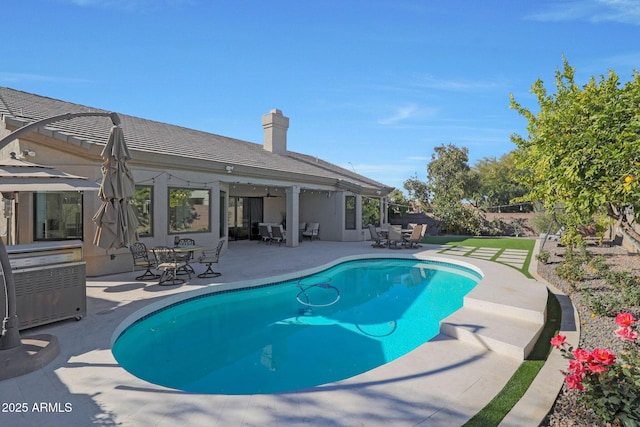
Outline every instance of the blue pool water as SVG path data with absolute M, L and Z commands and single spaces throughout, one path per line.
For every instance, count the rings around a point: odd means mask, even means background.
M 258 288 L 200 296 L 155 312 L 130 325 L 115 341 L 112 351 L 119 364 L 133 375 L 152 383 L 189 392 L 223 394 L 262 394 L 297 390 L 348 378 L 389 362 L 409 352 L 439 334 L 439 321 L 461 307 L 465 296 L 480 280 L 480 275 L 472 270 L 446 263 L 398 259 L 368 259 L 343 263 L 315 275 Z

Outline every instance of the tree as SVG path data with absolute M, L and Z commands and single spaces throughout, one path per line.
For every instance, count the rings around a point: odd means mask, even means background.
M 389 204 L 389 216 L 402 216 L 406 214 L 410 209 L 411 205 L 411 201 L 407 199 L 401 191 L 395 188 L 388 196 Z
M 494 157 L 486 157 L 477 161 L 473 168 L 478 175 L 479 183 L 478 195 L 475 197 L 481 206 L 488 210 L 497 210 L 499 207 L 502 212 L 506 212 L 520 210 L 520 206 L 510 206 L 513 200 L 524 195 L 527 191 L 525 187 L 517 181 L 518 179 L 513 152 L 502 155 L 498 160 Z M 531 206 L 527 206 L 528 211 Z
M 426 208 L 429 204 L 429 191 L 426 182 L 422 181 L 418 178 L 417 174 L 414 174 L 411 178 L 407 179 L 403 184 L 403 188 L 407 191 L 408 196 L 408 200 L 414 202 L 421 207 Z
M 427 167 L 427 187 L 431 195 L 434 215 L 441 221 L 440 229 L 454 233 L 465 233 L 480 234 L 480 218 L 476 210 L 464 205 L 464 200 L 469 201 L 478 190 L 478 175 L 468 166 L 468 151 L 466 147 L 459 148 L 452 144 L 435 147 L 431 160 Z
M 584 223 L 600 210 L 624 224 L 626 216 L 624 212 L 638 212 L 640 197 L 638 178 L 640 162 L 640 73 L 634 72 L 631 80 L 622 86 L 618 77 L 613 71 L 598 78 L 592 77 L 587 84 L 581 87 L 576 84 L 574 78 L 575 70 L 563 57 L 564 66 L 555 73 L 556 93 L 549 96 L 540 78 L 533 84 L 532 91 L 537 99 L 540 111 L 536 114 L 519 104 L 511 94 L 511 106 L 528 120 L 528 138 L 513 134 L 512 141 L 517 145 L 516 166 L 524 172 L 522 181 L 530 191 L 521 198 L 530 201 L 543 201 L 547 209 L 562 205 L 568 214 L 572 225 Z
M 362 197 L 362 224 L 365 228 L 368 224 L 372 224 L 378 226 L 380 225 L 380 200 L 376 198 Z

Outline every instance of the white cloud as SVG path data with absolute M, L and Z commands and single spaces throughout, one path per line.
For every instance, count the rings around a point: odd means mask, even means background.
M 429 117 L 435 115 L 437 109 L 422 107 L 412 103 L 397 107 L 392 113 L 386 117 L 377 120 L 380 125 L 393 125 L 410 120 Z
M 557 22 L 566 21 L 586 21 L 595 23 L 602 22 L 616 22 L 634 25 L 640 25 L 640 0 L 570 0 L 561 2 L 554 2 L 548 10 L 532 14 L 528 18 L 533 20 Z
M 433 89 L 449 91 L 455 91 L 457 92 L 462 91 L 466 92 L 471 91 L 476 91 L 493 90 L 503 86 L 503 82 L 482 80 L 464 80 L 466 79 L 456 80 L 440 79 L 430 75 L 425 75 L 418 78 L 414 85 L 419 87 Z

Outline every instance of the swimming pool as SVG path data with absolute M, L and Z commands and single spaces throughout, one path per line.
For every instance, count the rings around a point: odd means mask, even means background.
M 189 392 L 225 394 L 258 394 L 284 392 L 316 386 L 348 378 L 389 362 L 409 352 L 439 333 L 439 321 L 461 307 L 464 297 L 482 277 L 473 270 L 447 263 L 409 259 L 365 259 L 342 263 L 313 275 L 249 289 L 202 295 L 172 304 L 144 316 L 119 333 L 112 347 L 113 354 L 120 365 L 134 375 L 152 383 Z

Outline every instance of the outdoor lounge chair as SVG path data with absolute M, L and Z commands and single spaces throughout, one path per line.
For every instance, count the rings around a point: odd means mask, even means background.
M 400 249 L 403 244 L 403 239 L 401 230 L 401 226 L 397 225 L 391 225 L 389 227 L 387 245 L 390 248 L 396 249 Z
M 271 243 L 272 237 L 270 229 L 269 231 L 269 226 L 266 224 L 259 224 L 259 229 L 260 241 L 265 242 Z
M 303 241 L 303 237 L 302 233 L 306 230 L 307 225 L 306 222 L 301 222 L 299 223 L 298 232 L 298 237 L 299 241 Z
M 146 269 L 145 273 L 141 275 L 136 277 L 136 280 L 141 280 L 156 279 L 160 277 L 160 275 L 153 273 L 150 268 L 156 268 L 156 260 L 149 257 L 149 253 L 147 248 L 145 244 L 141 242 L 136 242 L 130 245 L 130 249 L 133 259 L 134 270 L 137 267 L 141 267 Z
M 176 254 L 173 248 L 165 247 L 157 247 L 153 249 L 157 262 L 157 268 L 163 270 L 163 272 L 159 279 L 159 285 L 175 285 L 184 283 L 184 280 L 177 277 L 177 271 L 183 268 L 187 264 L 183 261 L 181 261 L 176 258 Z M 190 280 L 192 276 L 187 272 Z
M 408 249 L 418 248 L 422 246 L 418 243 L 422 240 L 422 230 L 423 226 L 420 224 L 416 224 L 413 228 L 410 236 L 404 240 L 404 247 Z
M 218 277 L 223 273 L 216 272 L 212 269 L 212 265 L 218 263 L 220 256 L 222 248 L 226 240 L 220 240 L 215 250 L 202 250 L 202 254 L 198 261 L 198 262 L 207 266 L 206 270 L 202 273 L 197 275 L 197 277 L 201 278 L 205 278 Z
M 280 245 L 284 242 L 286 241 L 286 234 L 284 230 L 283 229 L 282 225 L 278 224 L 279 225 L 272 225 L 271 228 L 271 241 L 275 241 L 276 242 Z
M 307 224 L 307 227 L 302 233 L 303 238 L 307 238 L 311 241 L 312 241 L 314 237 L 318 239 L 319 229 L 319 223 L 316 222 Z
M 372 247 L 381 248 L 385 246 L 386 241 L 382 235 L 377 231 L 375 226 L 371 224 L 370 223 L 368 227 L 371 235 L 371 239 L 375 242 L 372 245 Z

